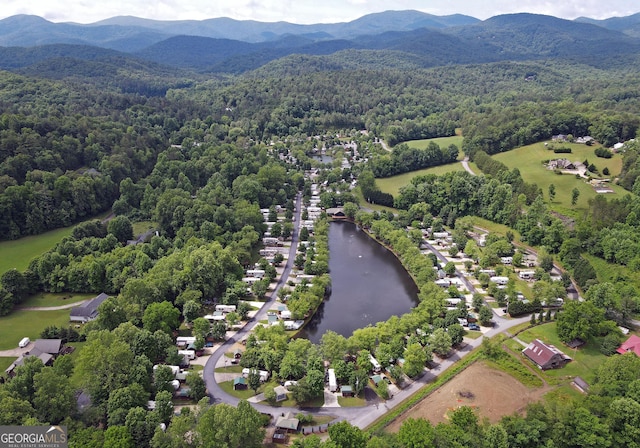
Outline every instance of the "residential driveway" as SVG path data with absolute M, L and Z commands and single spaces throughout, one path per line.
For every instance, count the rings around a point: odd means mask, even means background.
M 323 407 L 338 407 L 340 406 L 338 402 L 337 395 L 336 393 L 331 392 L 327 389 L 325 389 L 324 392 L 324 403 Z
M 16 358 L 22 355 L 26 352 L 33 348 L 33 343 L 30 343 L 30 344 L 23 348 L 16 348 L 8 350 L 0 351 L 0 357 L 16 357 Z
M 58 306 L 48 307 L 20 307 L 16 308 L 17 310 L 36 311 L 51 311 L 67 309 L 75 307 L 80 306 L 89 301 L 90 300 L 84 300 L 77 302 Z

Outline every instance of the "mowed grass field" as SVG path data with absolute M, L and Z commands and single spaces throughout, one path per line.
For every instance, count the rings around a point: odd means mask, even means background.
M 0 241 L 0 275 L 10 269 L 16 269 L 23 272 L 28 266 L 31 260 L 42 254 L 52 248 L 65 237 L 71 235 L 73 229 L 78 223 L 71 226 L 53 230 L 37 235 L 24 237 L 17 240 L 5 241 Z M 108 212 L 88 219 L 90 220 L 103 219 L 110 213 Z
M 86 294 L 78 293 L 47 293 L 41 292 L 30 297 L 21 304 L 20 307 L 52 307 L 68 305 L 95 297 L 97 294 L 90 293 Z
M 580 212 L 587 209 L 589 199 L 594 198 L 597 194 L 593 188 L 583 179 L 578 179 L 573 175 L 565 174 L 559 175 L 548 169 L 542 164 L 542 160 L 548 160 L 565 158 L 571 161 L 581 162 L 586 159 L 597 167 L 600 173 L 607 166 L 612 178 L 620 174 L 622 163 L 622 155 L 616 154 L 610 159 L 603 159 L 595 156 L 594 151 L 597 146 L 588 146 L 580 144 L 560 144 L 572 148 L 572 154 L 557 154 L 545 147 L 542 142 L 498 154 L 492 156 L 510 168 L 518 168 L 524 180 L 530 183 L 535 183 L 542 188 L 545 199 L 548 203 L 548 188 L 550 184 L 554 184 L 556 189 L 556 196 L 551 204 L 551 208 L 562 213 L 569 214 Z M 606 195 L 613 197 L 620 197 L 629 192 L 616 185 L 611 185 L 615 193 Z M 571 205 L 572 191 L 575 187 L 581 192 L 576 206 Z
M 17 240 L 5 241 L 0 242 L 0 274 L 14 268 L 20 271 L 24 271 L 28 266 L 31 260 L 42 254 L 52 248 L 65 237 L 71 235 L 73 226 L 54 230 L 38 235 L 25 237 Z
M 459 160 L 461 160 L 464 156 L 462 152 L 462 147 L 463 135 L 456 135 L 449 137 L 442 137 L 430 139 L 414 140 L 407 141 L 403 142 L 410 147 L 420 149 L 425 149 L 430 142 L 434 142 L 442 148 L 446 148 L 452 144 L 456 145 L 459 150 Z
M 382 192 L 391 194 L 395 196 L 399 193 L 400 188 L 410 183 L 411 179 L 417 176 L 431 174 L 442 175 L 448 172 L 457 171 L 464 171 L 464 168 L 460 162 L 456 162 L 448 164 L 424 169 L 410 172 L 386 178 L 377 178 L 376 183 Z M 471 166 L 471 169 L 478 173 L 480 172 L 477 167 Z
M 68 309 L 53 311 L 33 311 L 15 310 L 8 315 L 0 318 L 0 350 L 5 350 L 17 348 L 20 340 L 24 337 L 28 337 L 32 340 L 39 338 L 42 331 L 49 326 L 60 326 L 67 327 L 69 323 L 70 310 Z

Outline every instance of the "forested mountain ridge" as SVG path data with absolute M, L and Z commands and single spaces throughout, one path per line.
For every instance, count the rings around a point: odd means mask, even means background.
M 424 27 L 437 28 L 466 25 L 478 22 L 475 18 L 458 14 L 443 16 L 437 16 L 415 11 L 387 11 L 381 13 L 369 14 L 352 21 L 343 23 L 302 25 L 285 22 L 262 22 L 250 20 L 237 20 L 223 17 L 204 20 L 160 21 L 127 16 L 123 17 L 115 17 L 91 24 L 63 23 L 53 23 L 37 16 L 19 15 L 0 20 L 0 45 L 11 46 L 28 46 L 58 43 L 67 43 L 92 45 L 124 51 L 134 51 L 173 36 L 185 35 L 238 40 L 249 42 L 261 42 L 277 40 L 288 35 L 301 36 L 312 35 L 324 39 L 350 39 L 362 34 L 379 33 L 392 30 L 411 30 Z
M 72 39 L 74 46 L 68 43 L 34 47 L 15 47 L 2 49 L 1 68 L 14 69 L 27 66 L 51 57 L 70 57 L 85 60 L 93 60 L 115 56 L 150 61 L 167 66 L 209 73 L 243 73 L 259 68 L 272 61 L 292 55 L 333 55 L 338 67 L 349 65 L 354 51 L 368 51 L 367 65 L 377 57 L 381 58 L 378 68 L 383 68 L 387 58 L 392 66 L 405 65 L 409 59 L 413 66 L 422 68 L 452 64 L 486 63 L 507 60 L 526 60 L 546 58 L 569 58 L 597 65 L 607 65 L 612 59 L 640 53 L 640 39 L 595 25 L 564 20 L 548 16 L 529 14 L 513 14 L 494 17 L 481 22 L 445 28 L 427 27 L 405 30 L 400 20 L 396 30 L 387 30 L 385 25 L 372 30 L 373 17 L 363 21 L 369 25 L 359 28 L 370 33 L 342 38 L 336 38 L 326 33 L 287 34 L 275 35 L 268 41 L 257 42 L 188 34 L 187 30 L 181 35 L 155 41 L 145 46 L 124 45 L 120 53 L 104 49 L 104 42 L 94 42 L 89 46 L 76 44 L 82 39 Z M 22 35 L 9 19 L 5 19 L 5 36 Z M 22 16 L 21 20 L 28 23 L 27 29 L 36 28 L 43 20 Z M 384 24 L 386 15 L 381 14 L 375 17 Z M 123 43 L 128 37 L 124 33 L 118 37 Z M 0 21 L 0 43 L 2 43 L 2 21 Z M 52 25 L 44 20 L 45 30 Z M 144 42 L 138 35 L 136 42 Z
M 590 23 L 609 29 L 623 32 L 631 36 L 640 37 L 640 13 L 625 17 L 613 17 L 602 20 L 598 20 L 584 17 L 580 17 L 575 20 L 578 22 Z

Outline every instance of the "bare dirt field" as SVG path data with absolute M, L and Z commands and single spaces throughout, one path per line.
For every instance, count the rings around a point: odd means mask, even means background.
M 549 387 L 542 387 L 534 389 L 527 388 L 513 377 L 499 370 L 491 368 L 480 362 L 476 362 L 440 388 L 428 396 L 385 428 L 390 432 L 398 432 L 403 420 L 409 418 L 426 418 L 434 424 L 447 421 L 447 413 L 461 406 L 470 406 L 477 410 L 480 420 L 486 418 L 492 423 L 499 421 L 501 417 L 524 410 L 528 403 L 538 401 L 544 393 L 548 392 Z

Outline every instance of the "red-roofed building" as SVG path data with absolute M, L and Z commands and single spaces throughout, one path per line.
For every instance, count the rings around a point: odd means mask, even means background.
M 618 353 L 623 354 L 628 352 L 632 352 L 636 354 L 636 355 L 640 357 L 640 337 L 635 335 L 631 335 L 617 350 Z
M 523 351 L 523 354 L 533 361 L 540 369 L 545 370 L 553 368 L 561 368 L 573 359 L 571 358 L 552 345 L 546 344 L 537 338 L 529 344 Z

